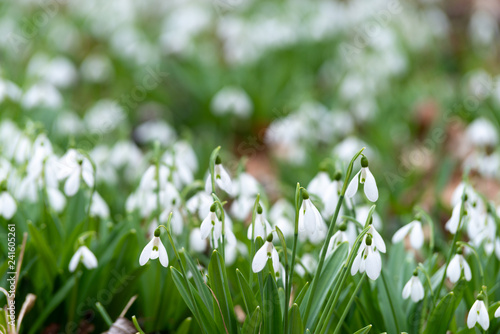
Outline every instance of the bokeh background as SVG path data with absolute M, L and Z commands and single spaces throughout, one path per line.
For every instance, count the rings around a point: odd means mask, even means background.
M 435 0 L 272 0 L 144 0 L 75 1 L 71 0 L 4 1 L 0 5 L 0 134 L 6 144 L 13 124 L 31 138 L 43 130 L 60 153 L 71 147 L 86 150 L 102 168 L 98 171 L 98 191 L 110 206 L 112 223 L 119 225 L 125 216 L 124 202 L 148 164 L 148 151 L 157 140 L 166 148 L 180 138 L 191 143 L 199 159 L 198 178 L 203 179 L 211 150 L 221 144 L 223 161 L 233 174 L 241 163 L 263 184 L 271 202 L 283 196 L 291 198 L 297 181 L 306 185 L 323 166 L 332 173 L 364 145 L 380 189 L 377 211 L 383 218 L 385 231 L 391 234 L 403 219 L 413 216 L 413 206 L 420 205 L 444 223 L 450 214 L 449 198 L 467 167 L 478 190 L 500 203 L 500 156 L 498 140 L 500 121 L 500 2 L 492 0 L 439 1 Z M 126 145 L 138 164 L 124 164 L 124 170 L 116 174 L 112 162 Z M 157 328 L 175 328 L 177 322 L 166 319 L 156 323 Z

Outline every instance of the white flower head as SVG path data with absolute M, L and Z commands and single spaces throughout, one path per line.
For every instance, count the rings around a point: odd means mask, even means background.
M 498 307 L 494 315 L 496 319 L 497 318 L 500 318 L 500 307 Z
M 13 217 L 17 210 L 17 206 L 16 202 L 10 193 L 6 191 L 1 191 L 0 194 L 0 216 L 2 216 L 6 219 L 9 220 Z
M 379 277 L 382 267 L 381 257 L 379 252 L 376 248 L 372 243 L 373 240 L 371 235 L 367 234 L 365 241 L 361 246 L 351 268 L 351 275 L 355 275 L 358 271 L 363 274 L 365 271 L 370 279 L 375 280 Z
M 233 185 L 230 177 L 228 173 L 221 163 L 221 159 L 218 155 L 215 162 L 214 171 L 215 184 L 220 188 L 230 195 L 234 194 L 233 193 Z M 209 173 L 205 185 L 205 192 L 211 193 L 215 191 L 212 187 L 211 180 L 211 176 Z
M 81 178 L 91 189 L 94 185 L 94 170 L 92 164 L 88 158 L 79 153 L 75 149 L 71 149 L 62 157 L 61 157 L 58 163 L 58 179 L 66 179 L 64 190 L 67 196 L 73 196 L 78 192 Z
M 150 242 L 145 246 L 140 255 L 139 262 L 141 266 L 145 265 L 149 259 L 153 260 L 158 258 L 162 266 L 167 267 L 169 262 L 168 255 L 166 249 L 162 243 L 160 237 L 159 239 L 160 233 L 160 229 L 158 228 L 154 231 L 154 236 Z
M 367 240 L 370 236 L 374 249 L 380 252 L 385 253 L 386 253 L 386 247 L 385 243 L 383 239 L 372 223 L 370 223 L 370 227 L 363 239 L 363 244 L 367 245 Z
M 379 196 L 378 191 L 377 185 L 374 177 L 368 167 L 368 160 L 364 155 L 361 159 L 361 169 L 353 178 L 349 184 L 345 194 L 346 198 L 352 198 L 356 194 L 358 187 L 358 183 L 364 184 L 364 191 L 367 198 L 372 202 L 376 202 Z
M 279 255 L 272 242 L 272 234 L 269 234 L 266 241 L 262 247 L 257 251 L 253 259 L 252 264 L 252 271 L 255 273 L 262 271 L 266 265 L 269 258 L 271 258 L 274 271 L 277 272 L 279 271 L 280 267 Z
M 257 211 L 255 219 L 254 225 L 250 224 L 247 231 L 247 238 L 251 240 L 252 240 L 252 232 L 255 240 L 259 236 L 263 239 L 265 239 L 267 235 L 271 232 L 271 226 L 267 219 L 265 217 L 261 206 L 260 203 L 257 207 L 256 211 Z M 252 230 L 253 227 L 253 232 Z
M 410 279 L 405 285 L 403 289 L 402 296 L 405 300 L 411 296 L 412 301 L 416 303 L 424 298 L 424 289 L 422 284 L 418 278 L 418 273 L 416 269 L 415 271 Z
M 85 246 L 80 246 L 71 259 L 69 265 L 69 271 L 73 273 L 76 269 L 79 263 L 82 262 L 87 269 L 93 269 L 97 267 L 98 263 L 97 259 L 93 253 Z
M 350 251 L 351 245 L 349 244 L 349 240 L 348 236 L 346 232 L 347 228 L 347 224 L 345 222 L 340 225 L 338 230 L 334 234 L 331 238 L 328 245 L 326 256 L 327 257 L 333 253 L 342 243 L 347 242 L 349 245 L 349 249 Z
M 222 222 L 218 218 L 216 212 L 216 205 L 214 202 L 210 208 L 210 212 L 207 216 L 202 222 L 200 226 L 200 232 L 203 239 L 209 238 L 213 232 L 213 237 L 216 241 L 221 237 L 222 231 Z
M 406 225 L 400 228 L 394 235 L 392 239 L 393 244 L 402 241 L 408 234 L 409 236 L 410 243 L 413 248 L 417 250 L 421 248 L 424 242 L 424 235 L 421 222 L 418 220 L 414 220 Z
M 307 235 L 311 241 L 319 241 L 326 235 L 327 227 L 320 213 L 310 199 L 307 191 L 303 188 L 302 193 L 303 200 L 299 212 L 298 224 L 300 231 L 306 231 Z
M 452 283 L 456 283 L 460 278 L 462 271 L 466 280 L 469 281 L 471 280 L 472 276 L 470 267 L 467 262 L 464 258 L 462 254 L 462 249 L 458 248 L 457 253 L 450 262 L 447 269 L 446 275 Z
M 482 293 L 480 293 L 477 298 L 470 311 L 467 317 L 467 326 L 471 329 L 478 323 L 486 331 L 489 327 L 489 318 L 488 311 L 484 303 Z

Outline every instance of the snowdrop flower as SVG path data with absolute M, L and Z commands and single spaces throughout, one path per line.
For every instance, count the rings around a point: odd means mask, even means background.
M 331 237 L 327 250 L 326 257 L 327 257 L 333 253 L 337 247 L 339 247 L 341 243 L 347 242 L 349 245 L 349 251 L 351 247 L 351 245 L 350 247 L 348 236 L 346 232 L 347 228 L 347 224 L 344 222 L 339 226 L 339 230 Z
M 381 257 L 379 252 L 376 247 L 372 244 L 373 239 L 371 235 L 367 234 L 364 242 L 361 246 L 351 268 L 351 275 L 355 275 L 358 271 L 363 274 L 365 271 L 370 279 L 375 280 L 379 277 L 382 268 Z
M 358 183 L 364 184 L 364 191 L 367 198 L 372 202 L 376 202 L 378 198 L 378 190 L 375 179 L 372 174 L 368 167 L 368 160 L 364 155 L 361 159 L 361 170 L 354 176 L 349 185 L 346 191 L 345 197 L 352 198 L 356 194 L 358 187 Z
M 424 298 L 424 289 L 422 284 L 418 278 L 418 274 L 417 270 L 415 270 L 412 277 L 410 279 L 405 285 L 402 294 L 402 298 L 406 299 L 411 296 L 412 301 L 416 303 Z
M 480 117 L 475 120 L 467 127 L 466 134 L 469 140 L 475 145 L 481 147 L 485 147 L 489 146 L 494 147 L 498 142 L 498 136 L 497 131 L 494 125 L 488 120 L 484 118 Z
M 450 262 L 446 271 L 446 275 L 452 283 L 456 283 L 460 278 L 462 271 L 463 271 L 465 279 L 468 281 L 470 281 L 472 277 L 470 267 L 466 261 L 463 256 L 463 252 L 461 248 L 457 249 L 457 253 Z
M 309 197 L 309 193 L 303 188 L 302 193 L 303 200 L 299 211 L 299 215 L 298 222 L 300 231 L 306 231 L 308 236 L 312 242 L 314 239 L 319 241 L 318 237 L 323 237 L 327 229 L 322 217 L 318 210 L 311 201 Z
M 213 233 L 213 240 L 217 240 L 221 237 L 222 231 L 222 222 L 218 218 L 216 212 L 216 205 L 214 202 L 210 208 L 210 212 L 207 216 L 202 222 L 200 228 L 201 238 L 206 239 L 210 237 L 211 233 Z
M 214 115 L 221 116 L 227 114 L 233 114 L 240 117 L 247 118 L 252 112 L 253 108 L 252 103 L 249 97 L 245 91 L 238 87 L 226 86 L 216 93 L 214 97 L 211 102 L 211 109 Z
M 323 194 L 322 199 L 324 205 L 323 214 L 324 217 L 327 218 L 331 217 L 334 213 L 338 202 L 342 183 L 341 182 L 341 176 L 342 176 L 341 172 L 336 172 L 334 179 L 326 188 Z M 341 216 L 343 208 L 341 208 L 340 214 Z
M 223 190 L 227 193 L 231 195 L 233 192 L 233 186 L 229 175 L 223 166 L 222 166 L 220 157 L 218 155 L 215 162 L 214 170 L 215 176 L 215 183 L 219 188 Z M 212 188 L 211 179 L 211 175 L 209 174 L 206 180 L 205 187 L 205 191 L 209 193 L 215 192 Z
M 424 240 L 424 235 L 421 222 L 418 220 L 414 220 L 406 225 L 400 228 L 394 235 L 392 239 L 392 243 L 397 243 L 401 241 L 409 234 L 410 243 L 413 248 L 418 250 L 422 247 Z
M 269 234 L 272 228 L 271 228 L 270 224 L 263 214 L 263 210 L 259 203 L 257 207 L 257 212 L 255 220 L 254 225 L 250 224 L 248 229 L 247 232 L 247 238 L 251 240 L 252 240 L 252 232 L 255 240 L 259 236 L 263 239 Z
M 498 308 L 497 309 L 494 315 L 496 319 L 497 318 L 500 318 L 500 307 Z
M 80 178 L 91 188 L 94 186 L 94 172 L 93 167 L 89 159 L 88 159 L 74 149 L 70 149 L 64 156 L 60 158 L 58 165 L 58 173 L 57 175 L 58 179 L 66 179 L 64 190 L 67 196 L 72 196 L 76 194 L 80 186 Z
M 209 214 L 211 205 L 213 200 L 209 194 L 204 191 L 199 191 L 188 200 L 186 202 L 186 207 L 188 211 L 192 214 L 198 213 L 198 218 L 203 219 Z
M 109 216 L 109 208 L 108 206 L 102 197 L 96 192 L 93 193 L 92 200 L 90 210 L 90 212 L 91 216 L 95 217 L 99 217 L 103 219 L 108 218 Z
M 190 249 L 196 252 L 201 253 L 205 251 L 206 247 L 206 242 L 203 237 L 202 239 L 201 233 L 199 228 L 195 228 L 190 231 L 189 241 Z
M 367 233 L 364 238 L 363 242 L 366 244 L 366 241 L 369 235 L 371 237 L 373 245 L 376 250 L 381 252 L 384 253 L 386 252 L 386 246 L 384 240 L 375 228 L 373 224 L 370 221 L 370 227 Z
M 69 266 L 69 271 L 73 273 L 76 269 L 79 263 L 82 262 L 87 269 L 93 269 L 97 267 L 98 263 L 97 259 L 93 253 L 85 246 L 80 246 L 73 256 L 70 261 Z
M 471 329 L 478 323 L 486 331 L 489 327 L 489 316 L 488 311 L 484 303 L 484 297 L 481 292 L 478 296 L 469 313 L 467 317 L 467 326 Z M 497 317 L 498 309 L 495 315 Z
M 280 229 L 285 237 L 289 237 L 293 236 L 294 232 L 294 225 L 292 219 L 294 212 L 294 208 L 289 202 L 284 199 L 278 199 L 273 205 L 269 212 L 269 217 L 273 224 Z
M 308 192 L 317 196 L 322 197 L 326 189 L 326 185 L 330 184 L 331 180 L 326 170 L 320 170 L 316 176 L 311 180 L 307 187 Z
M 10 193 L 5 190 L 1 192 L 0 193 L 0 215 L 4 217 L 5 219 L 9 220 L 13 217 L 17 210 L 17 206 L 16 202 L 12 196 L 11 197 Z
M 273 267 L 275 272 L 278 272 L 280 268 L 280 264 L 278 252 L 276 250 L 272 242 L 273 237 L 272 234 L 269 234 L 266 241 L 262 247 L 257 251 L 253 259 L 252 264 L 252 271 L 255 273 L 262 271 L 266 265 L 269 258 L 271 258 Z
M 154 236 L 150 242 L 145 246 L 140 255 L 139 262 L 141 266 L 145 265 L 149 259 L 153 260 L 158 258 L 162 266 L 167 267 L 169 262 L 168 255 L 166 249 L 159 238 L 160 234 L 160 229 L 158 228 L 154 231 Z

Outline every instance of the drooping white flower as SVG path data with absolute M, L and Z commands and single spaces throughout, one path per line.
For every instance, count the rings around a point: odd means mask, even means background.
M 264 244 L 256 253 L 253 259 L 252 264 L 252 271 L 255 273 L 262 271 L 266 265 L 269 258 L 271 258 L 273 267 L 275 272 L 278 272 L 280 268 L 280 264 L 278 252 L 276 250 L 272 242 L 272 234 L 269 234 L 268 238 Z
M 326 190 L 328 184 L 330 184 L 331 180 L 329 175 L 327 171 L 321 170 L 310 182 L 307 187 L 307 191 L 312 194 L 319 196 L 317 197 L 322 197 L 324 193 Z
M 188 200 L 187 199 L 186 206 L 187 210 L 192 214 L 198 214 L 199 219 L 204 219 L 208 215 L 210 211 L 210 207 L 213 201 L 213 199 L 207 192 L 203 191 L 199 191 Z
M 351 275 L 355 275 L 358 271 L 363 274 L 365 271 L 370 279 L 375 280 L 379 277 L 382 267 L 381 257 L 379 251 L 372 244 L 372 238 L 368 233 L 365 241 L 360 247 L 351 267 Z
M 233 193 L 233 187 L 231 179 L 228 173 L 222 165 L 219 157 L 217 157 L 214 168 L 215 179 L 215 183 L 219 188 L 223 190 L 230 195 L 234 194 Z M 211 194 L 214 190 L 213 188 L 212 190 L 211 176 L 212 175 L 208 174 L 205 184 L 205 191 Z
M 385 243 L 383 239 L 373 224 L 370 224 L 370 227 L 367 233 L 363 238 L 363 242 L 365 245 L 368 238 L 369 236 L 372 240 L 373 246 L 377 251 L 384 253 L 386 253 L 386 247 Z
M 284 199 L 279 199 L 274 203 L 269 212 L 269 217 L 274 226 L 279 228 L 282 232 L 285 237 L 291 237 L 294 233 L 294 227 L 293 222 L 294 208 L 289 202 Z
M 94 172 L 91 161 L 74 149 L 70 149 L 64 156 L 60 158 L 57 166 L 58 170 L 57 176 L 59 180 L 66 179 L 64 190 L 67 196 L 72 196 L 76 194 L 79 189 L 81 178 L 91 189 L 94 185 Z
M 190 249 L 196 252 L 201 253 L 205 251 L 206 247 L 206 241 L 203 237 L 202 239 L 201 233 L 199 228 L 193 228 L 190 233 L 189 240 Z
M 69 265 L 69 271 L 73 273 L 76 269 L 79 263 L 82 262 L 87 269 L 93 269 L 97 267 L 98 263 L 97 259 L 93 253 L 85 246 L 80 246 L 71 259 Z
M 466 134 L 468 138 L 474 145 L 482 147 L 489 146 L 494 147 L 498 142 L 498 134 L 496 129 L 494 125 L 488 120 L 484 118 L 480 117 L 475 120 L 467 127 Z
M 4 217 L 4 218 L 8 220 L 12 218 L 16 212 L 17 210 L 17 206 L 16 202 L 10 193 L 5 190 L 5 191 L 0 192 L 0 215 Z
M 453 209 L 452 214 L 449 220 L 446 222 L 445 227 L 451 234 L 455 234 L 459 228 L 460 220 L 461 207 L 462 205 L 461 203 L 457 203 Z M 462 224 L 463 226 L 463 221 Z
M 421 222 L 418 220 L 414 220 L 406 225 L 400 228 L 394 235 L 392 239 L 393 244 L 402 241 L 408 234 L 409 236 L 411 246 L 415 249 L 419 249 L 422 247 L 424 240 L 424 235 Z
M 335 232 L 333 236 L 331 238 L 328 245 L 326 256 L 327 257 L 333 253 L 337 247 L 339 247 L 342 243 L 347 242 L 349 245 L 349 251 L 351 247 L 351 245 L 350 247 L 348 236 L 346 232 L 347 226 L 344 222 L 339 226 L 339 230 Z
M 500 318 L 500 307 L 498 307 L 494 315 L 496 318 Z
M 322 216 L 318 210 L 314 205 L 310 199 L 308 193 L 305 189 L 301 191 L 303 200 L 300 208 L 299 213 L 298 223 L 300 231 L 306 231 L 308 238 L 312 241 L 318 241 L 324 238 L 327 228 Z
M 416 270 L 415 271 L 410 279 L 405 285 L 402 292 L 402 296 L 405 300 L 406 299 L 411 296 L 412 301 L 416 303 L 424 298 L 424 289 L 422 284 L 418 278 L 418 274 Z
M 200 226 L 200 232 L 203 239 L 209 238 L 213 232 L 213 239 L 217 240 L 221 237 L 222 231 L 222 222 L 218 218 L 216 212 L 216 207 L 215 203 L 210 207 L 210 212 L 207 216 L 202 222 Z
M 251 240 L 252 240 L 252 232 L 255 239 L 260 236 L 263 240 L 271 231 L 271 226 L 267 219 L 265 218 L 262 207 L 261 208 L 260 203 L 257 207 L 257 213 L 255 219 L 254 226 L 250 224 L 247 231 L 247 238 Z
M 473 305 L 467 317 L 467 326 L 471 329 L 478 323 L 486 331 L 489 327 L 489 318 L 488 311 L 484 303 L 482 293 L 476 298 L 478 298 Z
M 464 258 L 462 254 L 462 250 L 458 249 L 457 253 L 450 262 L 446 271 L 446 275 L 452 283 L 456 283 L 460 278 L 462 271 L 466 280 L 469 281 L 471 280 L 472 276 L 470 267 L 467 262 Z
M 91 216 L 95 217 L 99 217 L 103 219 L 108 218 L 109 216 L 109 208 L 108 206 L 102 197 L 96 192 L 93 193 L 90 211 Z
M 167 267 L 169 262 L 168 255 L 166 249 L 162 243 L 160 237 L 159 239 L 160 233 L 160 229 L 158 228 L 154 231 L 154 236 L 150 242 L 145 246 L 140 255 L 139 262 L 141 266 L 145 265 L 149 259 L 153 260 L 158 258 L 162 266 Z
M 364 155 L 361 159 L 361 164 L 362 168 L 353 178 L 349 184 L 345 194 L 346 198 L 352 198 L 356 194 L 358 187 L 358 183 L 364 184 L 364 191 L 367 198 L 372 202 L 376 202 L 378 198 L 378 190 L 375 179 L 368 167 L 368 160 Z
M 335 176 L 334 180 L 330 182 L 323 193 L 322 197 L 323 205 L 323 216 L 326 218 L 330 218 L 334 214 L 339 198 L 342 183 L 340 182 L 341 174 L 339 171 Z M 342 216 L 343 208 L 341 207 L 339 214 Z
M 252 103 L 249 97 L 246 92 L 242 89 L 238 87 L 226 86 L 216 93 L 214 97 L 211 102 L 211 109 L 214 115 L 222 116 L 228 114 L 233 114 L 240 117 L 246 118 L 252 113 L 253 107 Z

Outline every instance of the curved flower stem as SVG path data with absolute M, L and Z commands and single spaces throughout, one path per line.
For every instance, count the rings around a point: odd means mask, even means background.
M 480 258 L 478 254 L 476 249 L 470 244 L 466 242 L 458 241 L 457 244 L 461 245 L 466 246 L 470 249 L 471 249 L 476 258 L 478 265 L 478 266 L 480 273 L 482 285 L 483 286 L 487 285 L 485 284 L 484 273 L 482 265 L 480 261 Z
M 313 278 L 312 285 L 310 290 L 311 292 L 308 299 L 304 315 L 304 319 L 307 324 L 307 322 L 311 306 L 319 279 L 319 277 L 321 274 L 329 242 L 333 234 L 334 229 L 344 198 L 353 168 L 353 165 L 356 160 L 361 154 L 365 148 L 363 147 L 351 160 L 348 166 L 344 182 L 341 193 L 339 196 L 336 208 L 330 224 L 328 230 L 328 232 L 323 245 L 315 277 Z
M 142 329 L 138 323 L 138 322 L 135 315 L 133 317 L 132 315 L 132 320 L 135 327 L 138 332 L 138 333 L 142 334 L 146 334 L 145 333 Z
M 250 259 L 253 259 L 254 256 L 256 251 L 255 248 L 255 222 L 257 210 L 257 206 L 259 205 L 260 195 L 261 194 L 257 194 L 252 213 L 252 219 L 251 226 L 252 224 L 251 244 Z M 249 281 L 250 287 L 252 287 L 253 281 L 253 274 L 254 274 L 252 270 L 250 270 L 250 274 Z
M 423 266 L 421 263 L 417 266 L 417 269 L 421 271 L 424 275 L 426 278 L 427 283 L 429 286 L 430 291 L 430 295 L 433 302 L 434 296 L 431 282 L 430 277 L 427 271 Z

